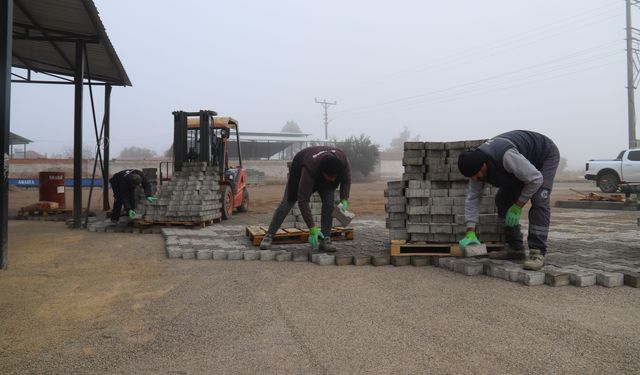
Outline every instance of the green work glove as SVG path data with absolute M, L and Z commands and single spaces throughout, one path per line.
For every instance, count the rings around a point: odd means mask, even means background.
M 342 199 L 340 202 L 340 203 L 342 206 L 341 210 L 342 212 L 346 212 L 348 209 L 349 204 L 347 199 Z
M 509 227 L 514 227 L 518 225 L 522 212 L 522 207 L 521 207 L 516 204 L 514 204 L 508 209 L 505 220 L 505 225 Z
M 147 201 L 151 203 L 155 203 L 157 201 L 157 197 L 156 197 L 152 195 L 146 197 Z
M 308 241 L 313 248 L 317 248 L 318 246 L 318 238 L 324 239 L 325 238 L 323 234 L 317 226 L 316 226 L 309 228 L 309 236 Z
M 133 220 L 136 216 L 136 212 L 133 210 L 129 210 L 128 213 L 128 217 Z
M 459 244 L 461 248 L 461 250 L 464 250 L 468 245 L 473 244 L 480 244 L 480 242 L 477 238 L 476 233 L 475 231 L 467 231 L 465 236 L 461 241 L 460 239 Z

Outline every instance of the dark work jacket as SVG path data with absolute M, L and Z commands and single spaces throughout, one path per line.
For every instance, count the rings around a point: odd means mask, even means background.
M 487 165 L 487 176 L 484 181 L 498 187 L 513 187 L 521 185 L 523 183 L 511 173 L 507 172 L 503 166 L 503 157 L 506 151 L 514 147 L 539 171 L 548 156 L 556 147 L 552 140 L 542 134 L 531 131 L 521 130 L 515 130 L 498 135 L 483 144 L 477 148 L 488 156 Z
M 314 146 L 302 150 L 295 155 L 290 168 L 289 177 L 287 184 L 288 196 L 289 202 L 298 201 L 299 208 L 306 224 L 310 227 L 314 225 L 313 218 L 309 205 L 311 195 L 317 191 L 328 189 L 335 190 L 340 184 L 340 200 L 349 198 L 351 182 L 351 173 L 349 160 L 344 152 L 336 147 L 322 146 Z M 319 170 L 319 167 L 323 160 L 329 157 L 336 157 L 342 161 L 343 168 L 338 174 L 336 179 L 333 183 L 326 181 Z
M 125 169 L 114 174 L 109 180 L 114 194 L 115 199 L 122 201 L 124 206 L 125 210 L 135 209 L 136 203 L 135 191 L 136 185 L 132 182 L 131 175 L 136 174 L 140 176 L 142 180 L 142 186 L 144 190 L 145 196 L 153 196 L 149 182 L 145 177 L 142 171 L 135 169 Z

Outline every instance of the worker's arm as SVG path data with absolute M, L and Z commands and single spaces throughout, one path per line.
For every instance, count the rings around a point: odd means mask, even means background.
M 142 178 L 142 186 L 146 197 L 148 197 L 153 196 L 153 192 L 151 191 L 151 187 L 149 182 L 147 178 L 145 177 L 143 173 L 141 174 Z
M 524 186 L 516 204 L 521 207 L 525 205 L 529 200 L 538 190 L 542 185 L 543 181 L 543 177 L 540 171 L 535 168 L 523 155 L 518 152 L 516 148 L 511 148 L 504 154 L 503 161 L 503 166 L 506 171 L 513 174 L 517 178 L 524 183 Z
M 300 179 L 298 187 L 298 191 L 297 195 L 298 205 L 302 216 L 308 228 L 311 228 L 315 226 L 312 213 L 310 207 L 310 198 L 313 192 L 313 188 L 315 184 L 315 178 L 308 172 L 306 168 L 302 168 Z
M 469 180 L 468 190 L 465 202 L 465 219 L 467 231 L 471 230 L 475 231 L 475 229 L 479 219 L 480 204 L 480 200 L 484 189 L 485 182 Z
M 342 172 L 342 180 L 340 183 L 340 201 L 346 200 L 348 201 L 350 195 L 351 179 L 351 172 L 350 163 L 347 158 L 346 164 Z

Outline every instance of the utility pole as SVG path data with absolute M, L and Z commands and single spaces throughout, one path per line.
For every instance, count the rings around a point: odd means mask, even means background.
M 636 0 L 626 0 L 626 41 L 627 63 L 627 85 L 628 107 L 628 125 L 629 147 L 633 148 L 637 147 L 636 136 L 636 122 L 635 99 L 635 93 L 636 83 L 638 76 L 638 68 L 633 57 L 638 58 L 638 48 L 634 48 L 634 43 L 639 40 L 633 36 L 638 34 L 638 30 L 633 28 L 631 20 L 632 6 L 638 7 L 640 1 Z
M 337 101 L 332 102 L 334 103 L 328 102 L 327 103 L 326 99 L 322 101 L 318 101 L 316 97 L 315 99 L 315 103 L 322 104 L 324 108 L 324 114 L 325 134 L 325 141 L 329 140 L 328 139 L 328 106 L 333 105 L 337 105 Z

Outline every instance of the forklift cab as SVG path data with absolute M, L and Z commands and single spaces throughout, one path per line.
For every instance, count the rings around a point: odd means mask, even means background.
M 173 112 L 174 118 L 174 171 L 181 171 L 184 162 L 206 162 L 208 166 L 216 167 L 218 172 L 223 196 L 223 211 L 223 218 L 230 217 L 234 207 L 244 211 L 248 210 L 248 193 L 246 189 L 247 176 L 242 164 L 241 146 L 237 121 L 230 117 L 218 117 L 215 111 L 202 110 L 198 112 L 187 112 L 179 111 Z M 228 147 L 230 137 L 235 136 L 236 147 L 232 151 Z M 237 166 L 229 166 L 229 154 L 239 162 Z

